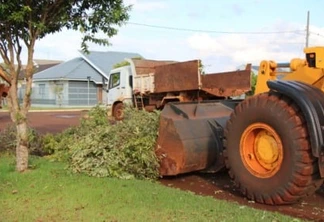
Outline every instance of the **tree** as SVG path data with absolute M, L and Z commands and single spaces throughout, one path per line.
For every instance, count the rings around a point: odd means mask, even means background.
M 202 62 L 203 61 L 199 60 L 198 65 L 200 73 L 200 74 L 205 75 L 206 74 L 205 71 L 205 67 Z
M 8 96 L 8 106 L 11 118 L 15 125 L 17 130 L 16 161 L 16 170 L 22 172 L 28 168 L 28 135 L 27 114 L 31 104 L 32 82 L 34 70 L 33 63 L 34 50 L 37 40 L 44 38 L 46 35 L 60 32 L 63 28 L 81 31 L 83 36 L 81 44 L 81 48 L 84 52 L 88 52 L 88 43 L 90 42 L 102 45 L 109 45 L 108 37 L 111 37 L 117 34 L 117 26 L 120 26 L 128 20 L 130 7 L 124 5 L 122 0 L 18 0 L 0 0 L 0 54 L 8 70 L 8 74 L 11 84 Z M 21 54 L 24 49 L 23 46 L 26 48 L 27 56 L 25 75 L 26 88 L 22 104 L 19 103 L 17 94 L 18 76 L 22 68 Z M 99 32 L 106 34 L 107 38 L 97 38 Z
M 250 96 L 254 95 L 255 91 L 256 84 L 257 80 L 257 74 L 255 74 L 252 70 L 251 75 L 251 90 L 245 94 L 248 96 Z
M 130 64 L 128 61 L 124 60 L 120 62 L 115 64 L 114 65 L 113 67 L 114 69 L 126 66 L 129 66 Z M 134 57 L 131 59 L 135 59 L 140 60 L 144 58 L 140 57 Z

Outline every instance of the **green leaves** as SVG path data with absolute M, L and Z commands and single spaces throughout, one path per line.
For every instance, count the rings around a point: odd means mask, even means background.
M 16 127 L 12 124 L 8 125 L 5 129 L 0 132 L 0 142 L 1 140 L 0 149 L 0 153 L 5 152 L 14 153 L 16 148 L 17 136 L 17 131 Z M 29 153 L 36 155 L 42 156 L 46 154 L 48 154 L 48 150 L 43 149 L 43 137 L 33 129 L 32 128 L 28 128 L 28 143 Z
M 88 115 L 82 119 L 80 125 L 76 127 L 72 127 L 58 134 L 52 134 L 40 135 L 34 130 L 30 128 L 28 136 L 30 153 L 41 156 L 46 155 L 49 160 L 68 162 L 70 170 L 76 173 L 82 173 L 96 177 L 114 177 L 124 179 L 138 178 L 139 179 L 155 179 L 159 176 L 158 171 L 159 164 L 155 152 L 155 145 L 158 133 L 159 118 L 160 112 L 150 112 L 140 111 L 127 107 L 125 109 L 125 120 L 116 122 L 112 120 L 107 120 L 106 110 L 98 105 L 89 111 Z M 15 148 L 16 136 L 16 128 L 13 126 L 7 128 L 0 133 L 0 151 L 13 151 Z
M 250 96 L 254 95 L 256 83 L 257 81 L 257 74 L 256 74 L 253 72 L 251 72 L 251 90 L 245 94 L 248 96 Z
M 117 34 L 117 30 L 116 26 L 120 26 L 126 22 L 129 18 L 128 12 L 132 8 L 124 6 L 122 0 L 106 1 L 108 0 L 84 0 L 82 1 L 75 1 L 70 11 L 70 19 L 65 22 L 67 22 L 65 27 L 69 29 L 80 30 L 84 35 L 81 44 L 81 48 L 84 52 L 88 52 L 88 47 L 87 42 L 90 42 L 106 46 L 109 45 L 108 37 L 109 38 Z M 95 37 L 100 32 L 104 33 L 107 37 L 101 38 Z
M 67 159 L 72 171 L 78 173 L 84 173 L 91 176 L 100 177 L 115 177 L 125 179 L 135 178 L 142 179 L 156 179 L 158 176 L 158 160 L 155 154 L 155 143 L 157 139 L 159 112 L 150 112 L 140 111 L 129 108 L 125 108 L 125 120 L 117 122 L 113 121 L 108 122 L 106 116 L 106 111 L 98 106 L 89 111 L 89 116 L 81 121 L 80 127 L 75 128 L 63 133 L 54 140 L 58 143 L 52 143 L 55 159 Z
M 84 35 L 81 43 L 81 47 L 86 53 L 88 50 L 87 42 L 103 45 L 109 45 L 108 37 L 109 38 L 117 34 L 117 27 L 125 23 L 129 18 L 130 7 L 126 7 L 121 0 L 65 0 L 49 1 L 45 0 L 35 1 L 13 0 L 9 1 L 0 1 L 0 36 L 7 41 L 1 43 L 5 46 L 9 42 L 15 43 L 17 39 L 24 40 L 26 46 L 38 39 L 40 39 L 49 34 L 61 31 L 63 28 L 81 31 Z M 104 34 L 104 37 L 98 37 L 97 34 Z M 6 47 L 0 47 L 4 51 Z M 2 52 L 3 56 L 6 52 Z
M 127 66 L 131 64 L 127 61 L 125 60 L 124 60 L 120 62 L 115 64 L 113 67 L 114 69 L 117 68 Z M 138 59 L 139 60 L 144 58 L 141 57 L 134 57 L 131 59 Z
M 30 7 L 28 6 L 24 6 L 18 11 L 14 11 L 12 14 L 8 15 L 8 19 L 14 21 L 12 22 L 17 22 L 19 23 L 24 22 L 25 16 L 32 11 Z

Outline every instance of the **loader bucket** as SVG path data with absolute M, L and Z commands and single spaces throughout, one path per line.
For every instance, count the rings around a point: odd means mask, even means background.
M 229 117 L 235 106 L 240 101 L 226 100 L 221 101 L 196 103 L 170 103 L 165 106 L 161 114 L 160 121 L 159 134 L 156 147 L 156 153 L 160 161 L 160 167 L 159 171 L 161 176 L 168 176 L 175 175 L 212 168 L 216 171 L 224 167 L 223 152 L 223 130 Z

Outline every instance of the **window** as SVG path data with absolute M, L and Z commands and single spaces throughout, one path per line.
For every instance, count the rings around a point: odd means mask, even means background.
M 116 87 L 120 85 L 120 73 L 114 73 L 110 75 L 109 84 L 109 89 Z
M 45 95 L 45 84 L 40 84 L 38 85 L 39 87 L 39 95 L 43 95 L 41 96 Z

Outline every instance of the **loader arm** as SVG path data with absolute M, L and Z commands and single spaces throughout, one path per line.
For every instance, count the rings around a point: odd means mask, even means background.
M 324 47 L 312 47 L 310 48 L 305 48 L 304 51 L 306 55 L 306 59 L 295 58 L 290 61 L 290 63 L 277 63 L 273 61 L 269 61 L 265 60 L 260 63 L 255 91 L 255 94 L 258 94 L 269 91 L 269 88 L 266 81 L 276 80 L 278 79 L 286 81 L 299 81 L 314 86 L 324 92 Z M 283 70 L 285 69 L 289 69 L 289 71 Z

